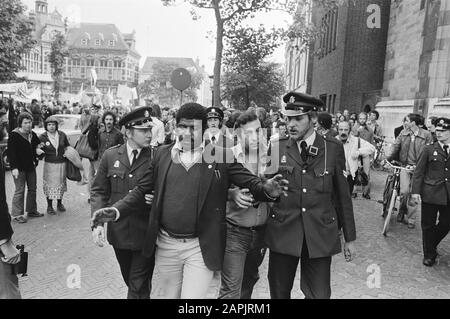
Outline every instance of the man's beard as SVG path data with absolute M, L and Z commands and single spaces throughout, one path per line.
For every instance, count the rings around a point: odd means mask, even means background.
M 348 135 L 344 134 L 343 134 L 339 136 L 341 141 L 345 141 L 344 142 L 348 140 Z

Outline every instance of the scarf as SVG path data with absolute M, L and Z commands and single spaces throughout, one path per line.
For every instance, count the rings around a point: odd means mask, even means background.
M 48 138 L 51 144 L 52 144 L 56 151 L 56 156 L 58 156 L 59 137 L 58 131 L 56 131 L 54 135 L 53 135 L 48 132 L 47 133 Z

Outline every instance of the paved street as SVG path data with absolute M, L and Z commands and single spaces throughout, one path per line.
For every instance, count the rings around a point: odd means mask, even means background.
M 98 248 L 92 243 L 89 225 L 90 212 L 88 204 L 86 188 L 69 181 L 69 191 L 63 200 L 68 212 L 52 216 L 29 220 L 27 224 L 14 224 L 16 243 L 26 244 L 26 250 L 30 253 L 28 277 L 20 278 L 20 284 L 23 298 L 48 298 L 52 299 L 69 298 L 101 299 L 122 298 L 126 297 L 126 287 L 122 281 L 118 265 L 111 247 Z M 332 298 L 450 298 L 450 239 L 448 238 L 442 243 L 439 252 L 442 256 L 435 268 L 422 267 L 420 218 L 416 229 L 408 230 L 406 226 L 398 224 L 393 219 L 391 231 L 386 239 L 381 234 L 381 205 L 375 201 L 380 199 L 385 177 L 385 173 L 375 173 L 373 177 L 372 201 L 356 199 L 354 203 L 358 239 L 356 260 L 347 264 L 341 254 L 333 258 L 332 273 Z M 269 291 L 267 279 L 267 255 L 261 270 L 261 279 L 257 285 L 254 298 L 269 298 Z M 38 170 L 38 207 L 41 212 L 45 212 L 46 204 L 42 189 L 42 162 Z M 14 188 L 11 173 L 6 173 L 8 203 L 10 204 Z M 298 278 L 294 285 L 293 298 L 302 298 Z M 158 297 L 158 273 L 156 269 L 153 296 Z M 214 298 L 218 290 L 212 285 L 209 297 Z M 79 289 L 75 278 L 79 269 L 81 278 Z M 380 273 L 380 280 L 375 280 L 374 271 Z

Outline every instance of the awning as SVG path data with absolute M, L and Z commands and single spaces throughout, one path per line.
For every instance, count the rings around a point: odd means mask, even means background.
M 42 74 L 23 72 L 19 72 L 15 74 L 15 75 L 20 78 L 24 78 L 28 81 L 41 82 L 48 82 L 53 83 L 54 81 L 50 74 Z

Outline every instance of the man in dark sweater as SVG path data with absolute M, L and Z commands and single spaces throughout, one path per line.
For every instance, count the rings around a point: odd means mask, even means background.
M 206 111 L 200 104 L 189 103 L 181 107 L 177 115 L 177 140 L 175 144 L 159 147 L 149 169 L 132 192 L 109 208 L 105 208 L 94 212 L 92 221 L 94 227 L 105 222 L 117 221 L 131 214 L 135 205 L 145 200 L 145 195 L 155 191 L 150 217 L 142 254 L 150 258 L 155 251 L 155 265 L 159 272 L 164 297 L 171 299 L 204 298 L 207 292 L 215 271 L 221 271 L 225 250 L 226 228 L 225 211 L 230 183 L 249 190 L 257 201 L 273 201 L 287 191 L 287 182 L 279 175 L 264 181 L 252 174 L 240 164 L 235 162 L 233 154 L 230 149 L 220 149 L 212 143 L 205 145 L 202 140 L 203 132 L 206 127 Z
M 18 127 L 11 132 L 8 141 L 8 158 L 14 179 L 15 187 L 15 191 L 12 203 L 12 214 L 14 222 L 22 223 L 26 223 L 27 219 L 24 215 L 24 204 L 25 184 L 28 189 L 26 201 L 26 210 L 29 217 L 41 217 L 44 215 L 37 211 L 36 194 L 37 187 L 36 172 L 36 167 L 38 163 L 38 156 L 42 155 L 43 151 L 39 148 L 40 144 L 39 138 L 32 130 L 32 125 L 33 119 L 31 114 L 24 112 L 19 115 L 17 123 Z
M 20 253 L 16 248 L 12 240 L 13 230 L 11 226 L 11 217 L 9 213 L 6 197 L 5 188 L 5 176 L 4 172 L 3 161 L 0 161 L 0 259 L 0 299 L 20 299 L 21 297 L 19 289 L 17 276 L 12 274 L 12 265 L 17 264 L 20 260 Z M 4 129 L 7 123 L 6 112 L 0 110 L 0 142 L 2 141 L 5 135 Z

